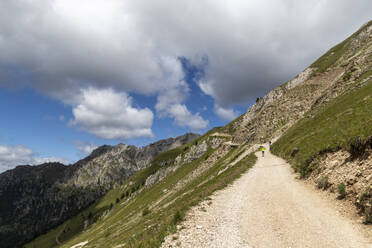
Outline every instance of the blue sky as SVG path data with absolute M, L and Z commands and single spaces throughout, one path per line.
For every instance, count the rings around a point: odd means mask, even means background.
M 201 91 L 194 80 L 196 74 L 202 73 L 198 69 L 186 65 L 187 63 L 183 60 L 186 79 L 190 87 L 190 95 L 185 103 L 191 112 L 199 112 L 203 118 L 209 120 L 209 124 L 206 128 L 199 130 L 192 130 L 187 127 L 180 127 L 175 124 L 172 118 L 168 117 L 159 118 L 155 117 L 152 126 L 154 137 L 146 137 L 131 139 L 104 139 L 91 134 L 75 126 L 68 125 L 69 121 L 74 118 L 71 107 L 60 101 L 40 93 L 30 87 L 19 88 L 15 89 L 5 88 L 0 88 L 0 112 L 6 117 L 4 121 L 0 122 L 0 145 L 16 146 L 20 144 L 33 150 L 35 156 L 45 158 L 60 158 L 72 163 L 86 156 L 86 152 L 79 150 L 79 146 L 91 145 L 93 147 L 105 144 L 115 145 L 119 143 L 132 144 L 138 146 L 142 146 L 158 140 L 181 135 L 187 132 L 195 132 L 202 133 L 215 126 L 222 126 L 230 121 L 219 118 L 213 111 L 214 101 L 212 97 L 207 95 Z M 134 104 L 140 108 L 148 108 L 155 113 L 156 96 L 149 96 L 137 94 L 130 94 L 134 101 Z M 233 107 L 239 113 L 244 113 L 249 103 L 244 104 L 238 104 Z
M 256 98 L 265 95 L 268 91 L 294 77 L 330 48 L 349 36 L 370 19 L 371 1 L 323 0 L 302 1 L 284 0 L 253 1 L 232 0 L 227 2 L 222 0 L 204 1 L 193 0 L 183 1 L 161 0 L 157 1 L 89 0 L 30 0 L 0 1 L 0 172 L 20 164 L 37 164 L 49 161 L 73 162 L 85 156 L 98 145 L 124 143 L 142 146 L 157 140 L 190 132 L 202 133 L 216 126 L 222 126 L 246 111 Z

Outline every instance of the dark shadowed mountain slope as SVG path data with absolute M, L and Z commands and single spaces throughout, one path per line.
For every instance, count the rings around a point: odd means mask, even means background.
M 1 247 L 19 247 L 26 242 L 75 215 L 80 211 L 88 206 L 110 189 L 122 183 L 130 176 L 141 169 L 145 168 L 151 159 L 159 153 L 184 144 L 200 136 L 195 134 L 186 134 L 179 137 L 162 140 L 141 148 L 120 144 L 116 146 L 102 146 L 94 150 L 90 155 L 71 166 L 67 166 L 59 163 L 48 163 L 36 166 L 18 166 L 14 169 L 0 174 L 0 235 Z

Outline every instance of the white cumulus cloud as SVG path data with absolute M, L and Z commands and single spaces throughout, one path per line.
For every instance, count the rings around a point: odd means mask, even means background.
M 188 84 L 184 80 L 185 75 L 184 74 L 181 63 L 178 59 L 167 58 L 164 62 L 163 70 L 167 72 L 167 77 L 169 82 L 166 84 L 168 85 L 164 90 L 160 91 L 157 98 L 157 102 L 155 108 L 159 117 L 169 117 L 173 118 L 176 125 L 183 127 L 187 127 L 194 131 L 199 131 L 206 128 L 210 122 L 202 118 L 199 113 L 193 114 L 187 107 L 184 103 L 188 96 L 190 91 Z
M 81 94 L 76 98 L 77 102 L 73 108 L 73 113 L 74 119 L 70 121 L 70 125 L 75 125 L 82 129 L 99 137 L 107 139 L 126 139 L 142 137 L 154 137 L 151 128 L 153 120 L 153 114 L 151 110 L 147 108 L 136 108 L 132 106 L 132 98 L 123 92 L 116 92 L 112 89 L 103 89 L 89 88 L 87 89 L 81 90 Z
M 208 126 L 209 122 L 208 120 L 204 120 L 199 114 L 199 113 L 194 114 L 190 113 L 190 112 L 184 104 L 173 104 L 175 105 L 171 105 L 168 111 L 173 118 L 174 116 L 175 123 L 180 126 L 186 126 L 190 128 L 192 129 L 190 130 L 196 131 L 204 129 Z
M 218 116 L 222 119 L 229 121 L 233 120 L 234 119 L 239 116 L 239 112 L 238 112 L 231 108 L 224 108 L 220 106 L 216 105 L 215 104 L 214 110 L 217 115 Z
M 40 157 L 31 149 L 25 146 L 21 145 L 9 146 L 11 145 L 0 145 L 0 173 L 6 170 L 11 169 L 18 165 L 35 165 L 44 163 L 49 162 L 60 162 L 65 164 L 69 164 L 69 160 L 64 159 L 55 157 Z
M 76 148 L 80 153 L 80 154 L 84 155 L 88 155 L 99 146 L 90 143 L 78 141 L 73 141 L 72 143 L 74 144 Z

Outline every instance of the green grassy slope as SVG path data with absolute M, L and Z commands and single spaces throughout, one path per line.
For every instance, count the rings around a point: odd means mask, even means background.
M 369 80 L 363 87 L 357 88 L 334 99 L 321 109 L 314 113 L 310 112 L 304 115 L 309 118 L 304 118 L 291 127 L 272 147 L 273 153 L 287 159 L 302 176 L 306 176 L 313 168 L 310 167 L 310 162 L 312 158 L 324 152 L 342 149 L 352 151 L 353 145 L 356 137 L 360 137 L 362 143 L 372 136 L 372 80 Z M 362 76 L 356 84 L 371 75 L 371 70 Z M 290 155 L 295 148 L 298 148 L 298 152 L 293 156 Z
M 372 21 L 369 21 L 366 25 L 361 27 L 361 28 L 346 39 L 342 42 L 333 47 L 328 51 L 314 62 L 310 67 L 317 68 L 318 68 L 317 72 L 321 73 L 326 71 L 330 66 L 334 65 L 337 60 L 342 56 L 343 56 L 348 49 L 349 49 L 352 39 L 354 38 L 362 32 L 365 28 L 365 26 L 371 25 Z
M 173 166 L 173 162 L 176 157 L 189 151 L 190 147 L 210 138 L 210 134 L 217 130 L 221 131 L 223 127 L 209 132 L 191 143 L 163 153 L 154 158 L 151 166 L 141 171 L 129 179 L 125 184 L 111 191 L 95 204 L 78 215 L 25 246 L 26 248 L 35 247 L 41 248 L 58 247 L 69 247 L 77 243 L 89 240 L 89 245 L 84 247 L 113 247 L 120 244 L 124 247 L 158 247 L 167 234 L 175 231 L 175 227 L 189 208 L 207 197 L 216 190 L 221 188 L 230 183 L 253 165 L 256 159 L 252 153 L 233 167 L 226 167 L 245 147 L 240 147 L 231 150 L 225 155 L 217 160 L 213 165 L 196 177 L 191 177 L 192 173 L 217 150 L 210 147 L 200 158 L 189 163 L 181 166 L 160 182 L 148 188 L 144 185 L 147 177 L 168 166 Z M 177 190 L 173 190 L 177 183 L 188 177 L 192 178 Z M 86 219 L 92 224 L 82 233 Z M 56 236 L 62 245 L 57 244 Z

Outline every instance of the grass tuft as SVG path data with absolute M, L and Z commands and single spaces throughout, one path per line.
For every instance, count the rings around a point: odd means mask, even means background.
M 151 211 L 147 208 L 145 208 L 142 212 L 142 216 L 145 216 L 151 213 Z
M 173 217 L 172 223 L 174 224 L 172 225 L 176 225 L 184 219 L 183 213 L 182 215 L 180 211 L 176 211 L 176 212 Z
M 338 198 L 341 199 L 345 198 L 346 194 L 346 187 L 344 183 L 340 183 L 338 186 L 338 194 L 339 194 Z
M 353 159 L 361 157 L 366 154 L 365 153 L 367 148 L 371 147 L 372 141 L 372 136 L 368 138 L 363 138 L 358 136 L 350 139 L 348 143 L 347 149 L 351 155 L 352 160 Z
M 318 179 L 317 183 L 317 187 L 320 189 L 323 189 L 324 190 L 328 188 L 329 187 L 328 176 L 322 176 Z

